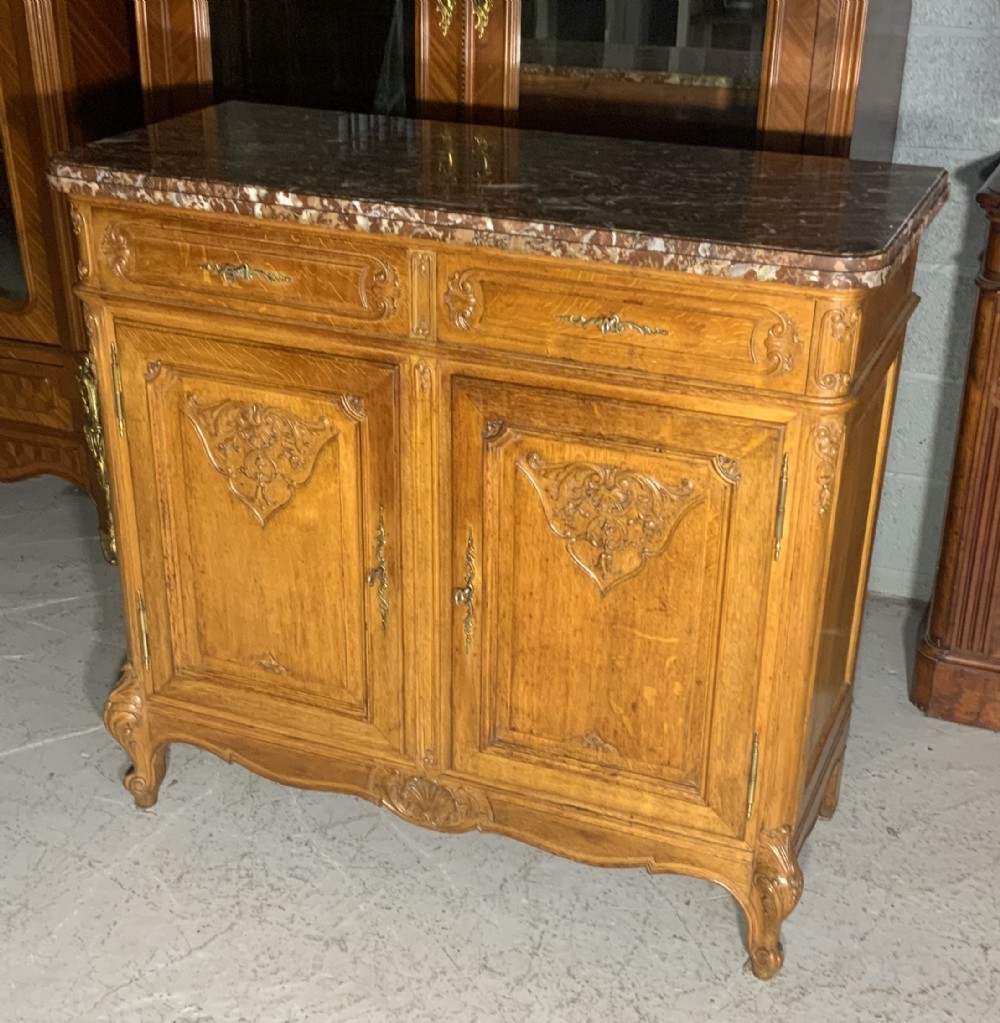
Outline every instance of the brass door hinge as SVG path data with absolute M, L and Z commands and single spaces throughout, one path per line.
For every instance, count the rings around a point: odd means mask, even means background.
M 746 820 L 751 818 L 754 806 L 756 794 L 758 772 L 759 754 L 759 732 L 755 732 L 753 738 L 751 762 L 749 776 L 748 791 L 746 809 Z
M 116 344 L 112 343 L 111 348 L 111 363 L 114 397 L 114 406 L 119 435 L 123 437 L 125 428 L 124 415 L 124 406 L 119 362 Z
M 141 592 L 137 592 L 136 597 L 136 602 L 137 616 L 140 635 L 141 652 L 143 667 L 145 670 L 149 670 L 149 648 L 148 629 L 146 609 L 143 596 Z
M 781 554 L 785 517 L 789 472 L 789 457 L 786 452 L 783 457 L 779 481 L 778 497 L 775 520 L 774 535 L 774 559 L 778 560 Z

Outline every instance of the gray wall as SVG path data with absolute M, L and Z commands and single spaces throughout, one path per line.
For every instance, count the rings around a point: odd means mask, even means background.
M 872 591 L 928 600 L 933 586 L 949 479 L 975 295 L 975 282 L 985 239 L 985 220 L 973 197 L 984 178 L 1000 158 L 1000 0 L 913 0 L 894 158 L 896 162 L 944 166 L 951 175 L 952 197 L 923 241 L 914 289 L 923 298 L 908 331 L 869 586 Z

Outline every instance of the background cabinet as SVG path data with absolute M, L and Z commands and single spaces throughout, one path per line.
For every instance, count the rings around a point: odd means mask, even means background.
M 1000 531 L 996 510 L 1000 509 L 1000 425 L 997 414 L 1000 367 L 1000 170 L 993 174 L 977 198 L 991 224 L 981 275 L 978 279 L 979 298 L 975 319 L 946 522 L 934 594 L 924 633 L 919 644 L 909 690 L 912 701 L 932 716 L 1000 731 L 1000 572 L 998 566 Z
M 382 0 L 366 5 L 360 22 L 357 6 L 271 0 L 135 0 L 147 111 L 150 121 L 231 98 L 479 121 L 497 121 L 558 130 L 845 154 L 850 145 L 868 0 Z
M 86 345 L 78 306 L 71 293 L 77 265 L 67 204 L 48 189 L 45 179 L 48 156 L 70 146 L 137 125 L 142 116 L 134 27 L 126 4 L 109 0 L 0 0 L 0 480 L 16 479 L 42 472 L 53 472 L 97 493 L 98 482 L 88 465 L 84 437 L 84 412 L 77 380 L 78 354 Z

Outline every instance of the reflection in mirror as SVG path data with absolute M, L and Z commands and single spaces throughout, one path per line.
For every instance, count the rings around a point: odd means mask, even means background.
M 357 112 L 405 115 L 412 112 L 414 96 L 414 31 L 413 0 L 367 0 L 350 4 L 328 0 L 208 0 L 216 100 L 220 102 L 233 99 Z
M 768 0 L 523 0 L 519 123 L 524 127 L 735 145 L 751 145 L 754 137 Z
M 12 197 L 8 182 L 2 135 L 0 135 L 0 302 L 22 303 L 28 297 L 26 280 L 18 242 Z

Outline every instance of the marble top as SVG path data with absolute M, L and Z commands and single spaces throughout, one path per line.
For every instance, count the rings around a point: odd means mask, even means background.
M 262 105 L 235 102 L 209 108 L 87 146 L 51 162 L 51 181 L 62 192 L 382 233 L 721 276 L 838 287 L 877 287 L 914 245 L 947 196 L 947 175 L 939 169 L 783 154 L 676 145 Z

